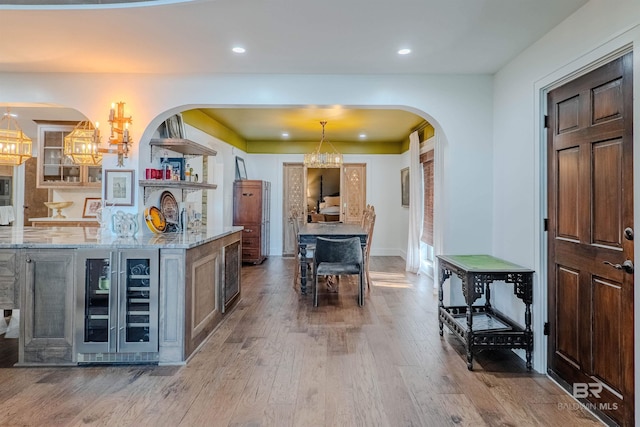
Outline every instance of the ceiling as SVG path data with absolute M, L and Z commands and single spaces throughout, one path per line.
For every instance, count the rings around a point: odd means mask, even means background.
M 165 1 L 114 5 L 42 6 L 37 9 L 5 5 L 12 0 L 0 0 L 2 23 L 0 27 L 0 72 L 166 73 L 207 74 L 213 73 L 270 74 L 382 74 L 473 73 L 492 74 L 587 2 L 583 0 L 388 0 L 201 0 L 173 3 Z M 357 141 L 361 132 L 367 133 L 367 140 L 395 140 L 406 137 L 422 119 L 407 111 L 335 108 L 326 109 L 306 107 L 298 109 L 215 109 L 207 112 L 247 140 L 278 140 L 283 131 L 290 132 L 290 139 L 318 141 L 321 133 L 320 120 L 327 120 L 326 138 L 335 141 Z M 47 109 L 40 106 L 35 110 L 27 109 L 21 112 L 20 120 L 47 119 Z M 245 47 L 246 53 L 238 54 L 231 51 L 234 46 Z M 399 48 L 411 48 L 410 55 L 397 55 Z M 30 0 L 13 0 L 17 4 Z
M 346 142 L 358 141 L 381 142 L 401 142 L 408 139 L 410 131 L 425 123 L 425 119 L 410 112 L 396 109 L 369 109 L 325 108 L 308 107 L 306 108 L 228 108 L 202 109 L 203 112 L 239 135 L 248 142 L 282 141 L 319 142 L 322 135 L 321 121 L 326 121 L 325 130 L 325 141 Z

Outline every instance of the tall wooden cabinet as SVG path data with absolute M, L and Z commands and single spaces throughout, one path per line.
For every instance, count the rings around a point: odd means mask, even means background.
M 233 225 L 243 226 L 242 241 L 242 262 L 257 264 L 262 263 L 269 253 L 270 219 L 270 183 L 266 181 L 254 180 L 240 180 L 234 182 L 234 196 Z

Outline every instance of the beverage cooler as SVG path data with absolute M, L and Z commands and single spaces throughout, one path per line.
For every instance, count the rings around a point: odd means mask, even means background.
M 156 362 L 158 358 L 158 328 L 159 258 L 157 250 L 123 250 L 111 251 L 97 250 L 95 251 L 79 251 L 76 265 L 80 269 L 76 277 L 84 278 L 84 282 L 78 286 L 76 316 L 76 345 L 78 356 L 78 362 L 99 362 L 114 363 Z

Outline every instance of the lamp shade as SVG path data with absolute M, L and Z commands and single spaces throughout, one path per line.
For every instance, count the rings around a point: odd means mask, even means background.
M 74 163 L 84 165 L 99 165 L 102 161 L 102 155 L 99 151 L 96 129 L 90 121 L 81 121 L 64 139 L 64 154 L 71 157 Z
M 7 112 L 0 121 L 0 165 L 6 165 L 15 166 L 21 164 L 32 156 L 32 140 L 24 134 L 18 125 L 16 120 Z

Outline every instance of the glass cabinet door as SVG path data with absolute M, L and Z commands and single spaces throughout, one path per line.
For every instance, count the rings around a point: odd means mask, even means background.
M 83 282 L 78 291 L 78 308 L 77 341 L 78 351 L 82 353 L 91 353 L 115 351 L 116 319 L 114 315 L 118 305 L 113 304 L 117 295 L 117 278 L 114 274 L 113 264 L 110 251 L 87 251 L 77 259 L 78 276 Z
M 75 164 L 70 156 L 65 156 L 64 151 L 64 138 L 74 129 L 74 125 L 39 125 L 38 187 L 43 188 L 64 188 L 84 186 L 101 188 L 102 169 L 102 165 L 83 165 Z
M 120 326 L 119 347 L 120 351 L 157 351 L 158 334 L 158 282 L 157 278 L 158 270 L 157 257 L 152 257 L 142 251 L 125 251 L 121 256 L 121 290 L 119 322 Z
M 77 288 L 76 329 L 76 345 L 79 353 L 154 352 L 158 352 L 158 294 L 159 254 L 157 250 L 122 250 L 118 251 L 92 250 L 76 251 L 76 274 L 85 282 Z
M 110 284 L 110 261 L 107 257 L 106 259 L 86 259 L 86 269 L 85 286 L 86 290 L 85 299 L 85 323 L 84 342 L 108 342 L 109 338 L 109 310 L 110 306 L 109 302 Z

